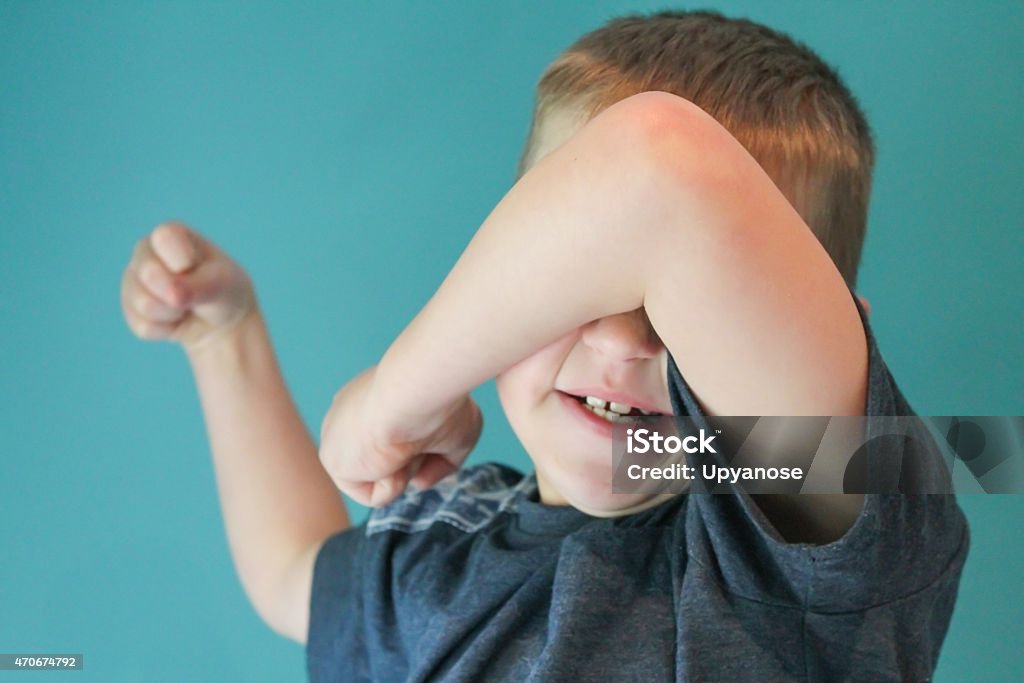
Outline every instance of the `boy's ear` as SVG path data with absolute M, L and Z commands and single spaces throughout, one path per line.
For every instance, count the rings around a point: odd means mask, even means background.
M 870 315 L 870 304 L 866 298 L 861 295 L 856 295 L 861 304 L 864 310 L 866 315 Z

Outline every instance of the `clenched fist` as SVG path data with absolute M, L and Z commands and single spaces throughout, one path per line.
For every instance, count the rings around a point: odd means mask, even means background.
M 321 426 L 320 460 L 337 487 L 362 505 L 379 507 L 397 498 L 410 482 L 421 489 L 428 488 L 459 468 L 477 443 L 482 430 L 482 414 L 469 394 L 431 413 L 414 419 L 395 416 L 388 409 L 390 402 L 378 400 L 375 391 L 376 365 L 356 376 L 337 392 Z
M 180 223 L 169 222 L 160 225 L 136 244 L 132 257 L 123 274 L 121 289 L 121 303 L 127 324 L 134 334 L 143 339 L 161 339 L 179 342 L 187 353 L 202 348 L 231 330 L 257 309 L 253 286 L 247 273 L 225 253 L 197 232 Z

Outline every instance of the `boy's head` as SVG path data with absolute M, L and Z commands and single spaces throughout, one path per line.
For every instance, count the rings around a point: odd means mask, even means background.
M 806 47 L 777 32 L 744 19 L 731 19 L 711 11 L 670 12 L 621 17 L 579 39 L 546 69 L 538 84 L 534 116 L 518 170 L 519 177 L 606 107 L 632 95 L 657 89 L 689 99 L 719 121 L 754 157 L 822 243 L 850 287 L 854 287 L 865 232 L 874 153 L 872 136 L 864 115 L 836 73 Z M 582 417 L 570 395 L 586 394 L 660 412 L 668 412 L 667 352 L 641 310 L 589 323 L 498 376 L 499 395 L 511 424 L 535 463 L 543 497 L 549 502 L 568 502 L 593 514 L 622 512 L 646 504 L 637 496 L 609 496 L 610 430 L 593 423 L 589 448 L 561 433 L 564 422 Z M 587 430 L 590 412 L 577 424 Z

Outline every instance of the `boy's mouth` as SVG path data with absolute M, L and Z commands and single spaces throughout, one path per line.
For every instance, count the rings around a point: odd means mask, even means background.
M 643 410 L 627 404 L 610 401 L 594 396 L 584 396 L 571 394 L 567 392 L 562 392 L 578 402 L 586 409 L 598 416 L 612 423 L 629 422 L 629 418 L 648 416 L 662 416 L 662 413 Z

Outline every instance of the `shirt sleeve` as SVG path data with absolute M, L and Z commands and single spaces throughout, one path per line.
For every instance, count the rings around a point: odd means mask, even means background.
M 360 624 L 362 611 L 363 555 L 366 550 L 366 523 L 334 534 L 322 544 L 315 560 L 310 599 L 310 616 L 306 647 L 306 662 L 309 681 L 343 681 L 345 673 L 356 668 L 352 659 L 365 650 L 359 645 L 363 640 Z
M 867 493 L 856 521 L 839 540 L 823 545 L 786 542 L 747 492 L 736 486 L 727 493 L 693 493 L 685 523 L 688 557 L 713 571 L 729 592 L 753 600 L 825 612 L 855 611 L 893 602 L 935 584 L 946 581 L 954 595 L 968 547 L 968 527 L 964 516 L 953 494 Z M 877 347 L 863 308 L 854 296 L 865 332 L 869 353 L 866 416 L 897 416 L 914 414 L 897 387 Z M 668 372 L 669 392 L 676 414 L 689 416 L 697 426 L 706 418 L 671 355 Z M 887 448 L 902 448 L 903 440 L 892 440 Z M 903 453 L 886 453 L 886 457 L 899 458 Z

